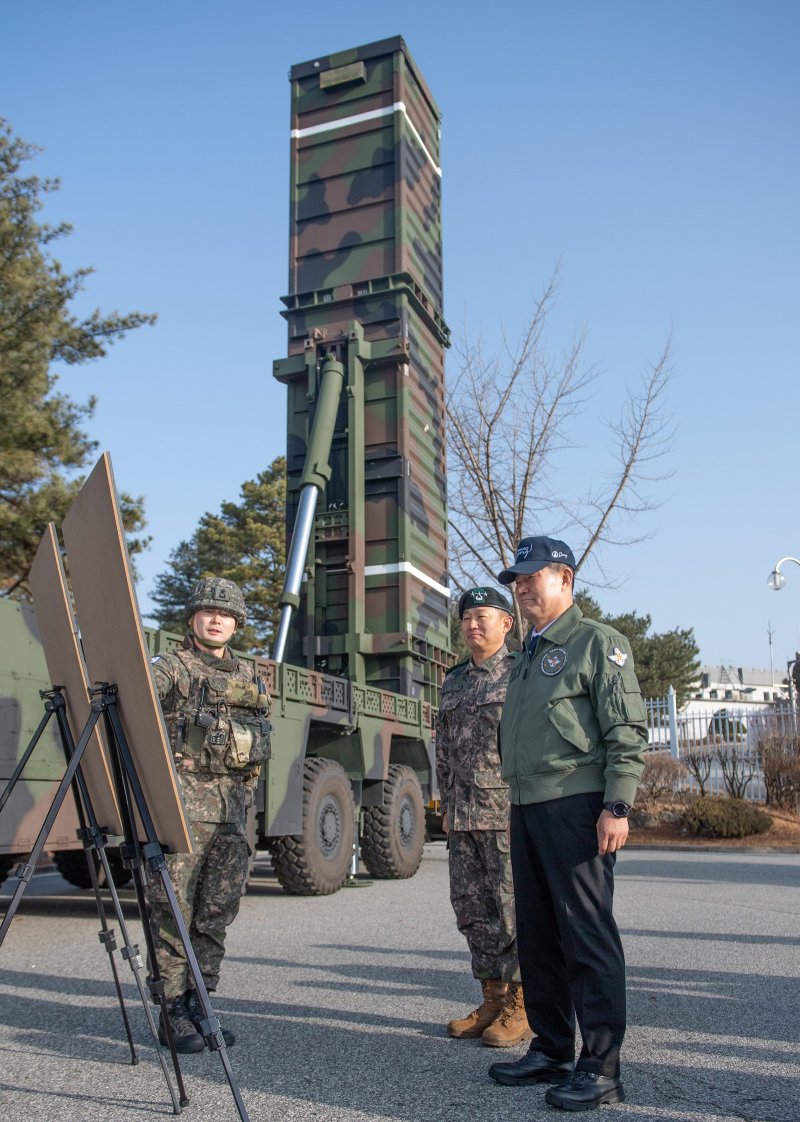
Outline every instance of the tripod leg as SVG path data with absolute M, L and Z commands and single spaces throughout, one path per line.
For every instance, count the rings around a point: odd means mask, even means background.
M 178 1090 L 176 1095 L 159 1042 L 158 1033 L 145 983 L 143 962 L 137 945 L 131 941 L 128 928 L 105 851 L 105 838 L 98 846 L 98 855 L 105 872 L 107 889 L 112 901 L 123 941 L 122 956 L 128 963 L 133 975 L 155 1047 L 159 1063 L 172 1100 L 173 1111 L 176 1115 L 181 1113 L 181 1107 L 187 1105 L 188 1101 L 177 1056 L 173 1053 L 172 1057 Z M 143 925 L 146 931 L 146 918 L 142 917 Z M 138 875 L 134 869 L 134 878 Z
M 180 1107 L 186 1106 L 189 1100 L 183 1080 L 182 1073 L 169 1019 L 163 981 L 158 970 L 152 936 L 148 919 L 143 879 L 143 867 L 140 854 L 136 845 L 138 860 L 131 858 L 129 864 L 132 869 L 139 913 L 151 968 L 150 992 L 153 1002 L 158 1005 L 170 1056 L 178 1087 Z M 136 976 L 150 1025 L 160 1062 L 166 1077 L 166 1068 L 157 1030 L 141 976 L 142 961 L 137 948 L 135 948 L 137 965 Z
M 72 782 L 72 790 L 79 823 L 78 838 L 82 841 L 101 928 L 98 937 L 107 954 L 133 1066 L 139 1063 L 132 1037 L 113 952 L 116 948 L 115 934 L 108 926 L 99 884 L 98 871 L 99 853 L 103 856 L 106 876 L 111 875 L 104 851 L 105 835 L 98 825 L 82 769 L 79 765 Z M 75 750 L 74 742 L 66 715 L 66 702 L 60 690 L 54 690 L 47 694 L 48 713 L 55 712 L 65 759 L 68 765 Z
M 121 955 L 130 965 L 172 1102 L 174 1114 L 180 1114 L 181 1106 L 170 1078 L 159 1044 L 157 1032 L 142 975 L 142 962 L 137 946 L 131 942 L 106 850 L 107 842 L 106 832 L 98 825 L 93 805 L 81 767 L 78 767 L 73 783 L 73 790 L 80 827 L 78 834 L 83 842 L 101 925 L 99 940 L 107 951 L 123 1020 L 131 1052 L 131 1064 L 138 1064 L 113 952 L 116 948 L 115 932 L 108 926 L 97 870 L 99 861 L 105 876 L 105 881 L 124 942 Z M 52 697 L 52 707 L 56 714 L 66 759 L 70 760 L 75 750 L 74 743 L 66 715 L 66 708 L 63 696 L 59 693 Z M 184 1094 L 179 1069 L 177 1075 L 180 1093 Z
M 114 953 L 117 947 L 115 933 L 108 925 L 103 900 L 101 896 L 97 867 L 100 859 L 91 830 L 83 826 L 77 831 L 84 843 L 84 849 L 101 927 L 98 937 L 101 944 L 106 950 L 131 1056 L 131 1064 L 136 1065 L 139 1061 L 131 1034 L 130 1025 L 121 989 Z M 102 865 L 107 879 L 112 876 L 104 850 L 99 851 L 102 855 Z
M 0 811 L 2 811 L 27 763 L 53 712 L 52 707 L 47 703 L 45 714 L 42 718 L 31 740 L 8 781 L 0 798 Z
M 239 1115 L 242 1122 L 250 1122 L 231 1066 L 219 1020 L 213 1010 L 198 962 L 178 903 L 161 848 L 158 843 L 154 843 L 158 850 L 158 854 L 147 854 L 152 846 L 146 845 L 144 849 L 150 868 L 160 876 L 177 927 L 185 950 L 190 971 L 203 1012 L 201 1031 L 210 1050 L 219 1052 L 220 1056 Z
M 89 718 L 73 755 L 70 760 L 50 808 L 32 849 L 26 864 L 20 864 L 15 873 L 19 881 L 0 928 L 0 946 L 2 946 L 6 935 L 43 850 L 46 841 L 65 798 L 66 792 L 72 782 L 101 711 L 93 708 L 93 712 Z
M 160 876 L 178 932 L 183 943 L 190 969 L 209 1030 L 206 1040 L 211 1049 L 219 1052 L 241 1122 L 250 1122 L 230 1062 L 218 1018 L 214 1013 L 166 865 L 162 847 L 158 841 L 154 825 L 117 709 L 115 687 L 109 686 L 102 690 L 102 701 L 104 708 L 109 742 L 117 750 L 111 754 L 119 803 L 127 838 L 131 839 L 134 847 L 147 862 L 150 872 Z M 134 802 L 148 841 L 141 846 L 134 826 L 132 802 Z M 141 889 L 140 911 L 146 917 L 146 907 L 141 883 L 137 883 L 137 894 Z M 151 961 L 155 962 L 155 954 L 153 949 Z M 167 1033 L 170 1040 L 169 1027 L 167 1021 Z
M 153 1001 L 158 1005 L 179 1092 L 180 1106 L 185 1106 L 189 1102 L 184 1083 L 169 1019 L 163 983 L 158 967 L 148 917 L 148 911 L 144 887 L 142 849 L 135 824 L 128 772 L 128 764 L 133 765 L 115 707 L 115 686 L 101 687 L 95 695 L 97 704 L 103 707 L 111 766 L 125 840 L 120 849 L 124 865 L 132 871 L 138 909 L 147 946 L 152 978 L 150 989 Z M 164 1069 L 163 1055 L 159 1046 L 158 1034 L 148 1005 L 147 1009 L 160 1061 Z M 142 794 L 140 817 L 152 826 L 152 822 Z M 141 967 L 141 960 L 137 949 L 130 961 Z M 110 889 L 114 880 L 108 880 Z M 143 1002 L 147 1005 L 147 999 L 143 996 Z M 174 1096 L 170 1083 L 170 1093 Z

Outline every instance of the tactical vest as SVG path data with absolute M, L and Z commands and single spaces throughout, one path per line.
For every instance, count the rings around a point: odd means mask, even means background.
M 250 670 L 235 658 L 222 659 L 200 652 L 190 645 L 161 656 L 160 660 L 169 665 L 173 686 L 164 705 L 163 711 L 171 746 L 178 766 L 183 760 L 191 769 L 221 774 L 236 771 L 255 771 L 270 755 L 270 700 L 263 679 L 253 679 Z

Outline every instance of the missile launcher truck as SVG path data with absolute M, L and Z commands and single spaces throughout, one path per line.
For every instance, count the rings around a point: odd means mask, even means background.
M 442 679 L 450 660 L 444 412 L 444 355 L 449 333 L 442 315 L 440 113 L 402 38 L 397 37 L 296 65 L 289 72 L 292 90 L 289 291 L 284 300 L 289 353 L 274 363 L 273 376 L 287 388 L 287 558 L 280 622 L 272 658 L 255 660 L 272 696 L 273 754 L 263 770 L 256 795 L 255 841 L 269 848 L 279 882 L 290 893 L 327 894 L 343 887 L 360 856 L 372 877 L 399 878 L 414 875 L 422 856 L 426 804 L 434 797 L 433 716 Z M 30 606 L 0 600 L 5 651 L 25 649 L 25 658 L 0 669 L 0 779 L 8 777 L 40 720 L 46 673 Z M 17 798 L 0 814 L 0 872 L 4 873 L 31 847 L 64 764 L 55 736 L 38 746 Z M 61 873 L 74 883 L 89 884 L 70 809 L 65 806 L 48 843 Z M 152 655 L 180 643 L 183 637 L 145 629 Z M 126 874 L 120 863 L 111 870 L 123 880 Z

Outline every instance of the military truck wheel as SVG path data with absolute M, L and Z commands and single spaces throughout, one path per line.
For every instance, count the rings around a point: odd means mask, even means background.
M 280 884 L 287 893 L 301 895 L 324 895 L 336 892 L 343 886 L 350 867 L 353 845 L 355 813 L 350 783 L 344 770 L 338 762 L 321 758 L 310 758 L 305 761 L 303 791 L 303 834 L 275 838 L 272 847 L 272 865 Z
M 361 846 L 361 856 L 370 874 L 377 879 L 406 879 L 415 874 L 421 862 L 425 837 L 425 811 L 421 787 L 416 773 L 408 766 L 390 765 L 388 777 L 384 787 L 384 806 L 365 809 Z
M 92 884 L 84 850 L 68 850 L 54 851 L 52 855 L 55 864 L 62 877 L 69 883 L 78 888 L 91 888 Z M 124 887 L 132 878 L 132 871 L 125 867 L 117 851 L 112 849 L 107 849 L 106 853 L 113 880 L 116 887 Z M 102 866 L 99 870 L 98 880 L 101 887 L 105 884 L 105 875 Z

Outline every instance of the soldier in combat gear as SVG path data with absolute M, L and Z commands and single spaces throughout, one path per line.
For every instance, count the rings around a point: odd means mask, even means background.
M 181 791 L 194 842 L 194 853 L 166 855 L 168 870 L 208 992 L 216 990 L 227 929 L 238 912 L 250 855 L 245 828 L 246 811 L 262 765 L 270 753 L 269 697 L 263 680 L 255 679 L 249 665 L 232 655 L 227 646 L 237 627 L 245 625 L 245 604 L 240 588 L 230 580 L 213 577 L 198 581 L 190 594 L 185 611 L 189 631 L 181 648 L 151 658 L 151 671 L 161 703 Z M 149 920 L 177 1052 L 201 1052 L 206 1044 L 200 1032 L 203 1010 L 189 975 L 186 955 L 160 879 L 148 883 Z M 227 1047 L 235 1042 L 232 1031 L 221 1029 Z M 160 1025 L 159 1039 L 166 1044 L 164 1026 Z
M 517 956 L 513 888 L 507 832 L 509 809 L 508 789 L 501 777 L 496 736 L 507 684 L 515 660 L 504 640 L 514 624 L 510 603 L 494 588 L 473 588 L 462 595 L 458 607 L 462 634 L 473 655 L 447 672 L 443 686 L 436 730 L 436 765 L 443 812 L 443 825 L 448 837 L 451 900 L 459 929 L 465 936 L 471 953 L 473 975 L 481 983 L 483 1003 L 466 1017 L 451 1020 L 446 1027 L 450 1037 L 481 1038 L 483 1045 L 507 1047 L 531 1037 L 524 1009 Z

